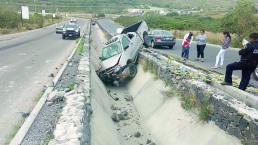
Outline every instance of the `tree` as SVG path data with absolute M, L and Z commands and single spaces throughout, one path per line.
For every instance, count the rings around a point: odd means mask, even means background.
M 250 0 L 238 0 L 236 5 L 233 10 L 225 15 L 222 21 L 222 26 L 224 31 L 229 31 L 232 33 L 236 34 L 236 40 L 239 44 L 240 43 L 242 39 L 249 35 L 249 33 L 254 31 L 257 30 L 257 26 L 258 22 L 256 16 L 255 17 L 256 11 L 256 10 L 254 2 Z

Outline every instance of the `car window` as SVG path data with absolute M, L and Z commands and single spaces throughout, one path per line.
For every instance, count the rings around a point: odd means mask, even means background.
M 118 41 L 109 45 L 104 48 L 103 47 L 102 54 L 102 59 L 104 60 L 116 55 L 120 53 L 121 53 L 121 46 L 120 41 Z
M 124 49 L 126 46 L 129 46 L 130 40 L 126 37 L 124 36 L 122 39 L 122 43 Z
M 168 31 L 164 31 L 161 33 L 165 36 L 172 36 L 172 34 Z
M 156 35 L 161 35 L 161 32 L 159 31 L 154 31 L 153 34 Z

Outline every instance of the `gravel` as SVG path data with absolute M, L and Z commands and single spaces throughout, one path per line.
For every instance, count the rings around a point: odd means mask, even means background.
M 36 118 L 30 129 L 24 139 L 21 145 L 39 145 L 47 143 L 52 137 L 53 132 L 53 128 L 54 129 L 60 113 L 64 105 L 64 104 L 63 100 L 59 102 L 54 104 L 48 105 L 45 103 L 40 112 Z M 60 91 L 68 91 L 67 87 L 72 83 L 72 84 L 76 83 L 76 77 L 78 69 L 79 61 L 81 57 L 82 56 L 76 53 L 74 55 L 67 66 L 63 74 L 57 83 L 55 90 Z

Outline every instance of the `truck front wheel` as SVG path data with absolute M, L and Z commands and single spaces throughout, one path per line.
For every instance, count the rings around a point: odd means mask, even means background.
M 136 76 L 137 72 L 137 66 L 134 64 L 132 63 L 128 65 L 129 69 L 129 79 L 132 79 Z

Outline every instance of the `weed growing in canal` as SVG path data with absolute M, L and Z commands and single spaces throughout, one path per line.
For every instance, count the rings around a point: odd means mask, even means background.
M 195 96 L 193 95 L 189 95 L 191 96 L 182 96 L 181 99 L 181 106 L 186 110 L 190 110 L 197 107 L 197 101 Z
M 241 144 L 244 145 L 257 145 L 258 143 L 258 141 L 257 140 L 253 140 L 245 138 L 241 139 Z
M 154 78 L 155 80 L 158 79 L 158 69 L 157 64 L 156 64 L 153 62 L 148 60 L 144 60 L 146 61 L 143 61 L 143 68 L 144 72 L 149 72 L 153 74 L 154 74 Z
M 47 133 L 45 137 L 44 138 L 43 143 L 40 145 L 48 145 L 51 140 L 55 138 L 54 137 L 53 133 Z
M 165 91 L 164 91 L 161 93 L 170 98 L 171 98 L 175 96 L 180 96 L 180 93 L 174 89 L 173 90 L 170 86 L 169 90 Z
M 143 60 L 143 71 L 146 72 L 148 71 L 148 66 L 149 68 L 148 64 L 149 66 L 149 60 L 147 58 L 144 62 Z
M 201 121 L 203 121 L 207 122 L 209 120 L 210 112 L 211 114 L 211 109 L 209 103 L 209 98 L 205 96 L 203 101 L 200 105 L 198 111 L 198 116 Z
M 9 145 L 11 141 L 15 136 L 18 131 L 21 127 L 25 121 L 25 118 L 21 118 L 18 122 L 12 129 L 8 136 L 7 137 L 6 141 L 5 141 L 4 145 Z
M 69 82 L 68 87 L 70 90 L 74 90 L 75 88 L 75 83 L 73 82 L 74 83 L 70 83 Z

